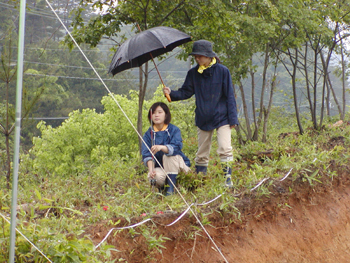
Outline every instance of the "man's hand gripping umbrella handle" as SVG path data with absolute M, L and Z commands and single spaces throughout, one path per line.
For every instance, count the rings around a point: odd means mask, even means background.
M 165 96 L 167 98 L 168 102 L 172 102 L 171 101 L 170 95 L 166 93 Z

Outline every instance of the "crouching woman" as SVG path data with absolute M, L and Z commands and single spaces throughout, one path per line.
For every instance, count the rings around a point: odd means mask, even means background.
M 143 137 L 144 142 L 142 145 L 142 156 L 144 164 L 148 167 L 148 178 L 151 182 L 152 178 L 158 188 L 162 188 L 166 184 L 170 186 L 167 189 L 166 195 L 172 195 L 174 192 L 174 187 L 176 184 L 178 172 L 182 171 L 187 173 L 190 169 L 190 161 L 184 154 L 182 151 L 182 138 L 180 129 L 176 126 L 170 123 L 171 119 L 171 114 L 167 105 L 162 102 L 156 102 L 150 107 L 148 114 L 148 119 L 151 124 L 151 126 L 146 132 Z M 156 159 L 157 160 L 153 160 L 152 152 Z M 148 148 L 144 145 L 147 144 Z

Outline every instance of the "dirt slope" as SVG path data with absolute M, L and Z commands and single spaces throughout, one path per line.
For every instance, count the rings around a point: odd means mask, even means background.
M 230 223 L 231 218 L 227 215 L 222 216 L 214 213 L 210 220 L 212 224 L 205 227 L 229 262 L 350 262 L 350 191 L 349 168 L 342 167 L 342 175 L 334 179 L 324 178 L 323 183 L 311 187 L 300 179 L 293 180 L 289 178 L 281 183 L 275 182 L 271 187 L 272 194 L 262 200 L 258 200 L 252 196 L 244 196 L 236 205 L 241 212 L 241 222 Z M 121 252 L 116 254 L 116 258 L 122 258 L 130 262 L 153 262 L 157 261 L 166 262 L 225 262 L 222 256 L 214 248 L 213 244 L 202 231 L 196 236 L 194 226 L 198 226 L 193 217 L 188 217 L 169 227 L 158 225 L 157 233 L 172 238 L 165 243 L 166 248 L 160 253 L 150 255 L 144 240 L 142 236 L 132 236 L 126 230 L 106 239 L 108 243 L 113 245 Z M 109 229 L 101 225 L 89 230 L 97 243 L 104 237 Z M 178 215 L 164 215 L 155 217 L 154 221 L 166 225 L 176 219 Z M 289 187 L 293 188 L 292 194 L 288 192 Z

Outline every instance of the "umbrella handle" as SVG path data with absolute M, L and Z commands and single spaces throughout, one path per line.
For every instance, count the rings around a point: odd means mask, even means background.
M 156 64 L 151 53 L 150 54 L 150 55 L 154 64 L 156 70 L 163 85 L 165 88 L 165 85 L 160 73 Z M 167 97 L 168 102 L 171 102 L 171 98 L 169 94 L 165 94 L 166 99 Z
M 155 67 L 161 81 L 163 85 L 164 87 L 165 85 L 159 71 L 157 66 L 154 60 L 152 53 L 149 53 L 153 63 Z M 165 94 L 166 99 L 167 97 L 168 102 L 171 102 L 171 99 L 169 94 Z M 137 22 L 137 26 L 140 32 L 142 31 L 138 23 Z
M 163 85 L 165 88 L 165 85 L 160 73 L 156 64 L 151 53 L 150 54 L 151 58 L 156 70 Z M 165 94 L 166 99 L 167 97 L 168 102 L 171 102 L 171 99 L 169 94 Z
M 166 99 L 167 97 L 168 102 L 171 102 L 171 98 L 170 98 L 169 94 L 165 94 Z

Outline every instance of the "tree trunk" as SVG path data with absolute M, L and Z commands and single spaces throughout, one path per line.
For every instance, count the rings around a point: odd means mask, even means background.
M 318 51 L 317 45 L 314 51 L 314 71 L 313 76 L 314 74 L 313 87 L 313 107 L 314 111 L 312 112 L 313 116 L 312 115 L 313 126 L 316 131 L 318 129 L 316 112 L 317 110 L 317 49 Z
M 266 142 L 267 140 L 267 128 L 268 120 L 270 115 L 272 104 L 274 91 L 276 87 L 276 83 L 277 73 L 276 75 L 277 67 L 277 61 L 276 61 L 274 69 L 274 72 L 271 83 L 271 88 L 270 93 L 268 106 L 267 111 L 265 108 L 264 111 L 264 118 L 263 127 L 262 142 Z M 278 60 L 278 58 L 275 59 Z
M 341 39 L 341 59 L 342 77 L 342 98 L 343 108 L 341 114 L 341 118 L 343 121 L 345 117 L 346 101 L 346 78 L 345 74 L 346 68 L 344 56 L 343 41 Z
M 148 63 L 147 61 L 144 65 L 145 70 L 143 72 L 142 67 L 144 66 L 139 67 L 139 93 L 138 110 L 137 129 L 138 133 L 142 136 L 143 135 L 142 128 L 143 125 L 142 120 L 142 112 L 145 95 L 147 87 L 148 77 Z M 139 152 L 141 156 L 141 153 L 142 141 L 140 137 L 139 138 Z M 145 77 L 143 81 L 143 76 Z
M 241 131 L 240 126 L 242 125 L 238 125 L 236 128 L 237 139 L 239 144 L 242 145 L 244 145 L 244 141 L 241 134 Z M 235 89 L 235 84 L 233 84 L 234 91 L 234 95 L 236 99 L 237 98 L 236 87 Z
M 304 69 L 306 85 L 307 93 L 307 98 L 309 105 L 310 110 L 312 119 L 313 121 L 314 115 L 314 110 L 315 110 L 313 106 L 311 97 L 310 88 L 309 77 L 307 63 L 308 47 L 308 43 L 307 41 L 305 45 L 304 66 L 303 64 Z
M 9 129 L 9 85 L 10 81 L 9 80 L 9 76 L 7 76 L 6 83 L 6 115 L 5 132 L 4 130 L 6 148 L 7 158 L 7 172 L 6 176 L 7 182 L 7 188 L 10 189 L 10 184 L 11 166 L 10 149 L 9 138 L 10 134 Z M 4 71 L 6 72 L 5 68 Z M 10 73 L 10 68 L 9 71 Z
M 326 84 L 328 88 L 329 88 L 332 93 L 336 106 L 337 106 L 340 117 L 343 116 L 344 116 L 344 111 L 342 109 L 340 104 L 338 100 L 334 89 L 331 81 L 329 75 L 328 71 L 326 74 L 327 80 Z M 342 91 L 345 92 L 345 90 Z
M 325 104 L 325 91 L 327 78 L 326 74 L 324 74 L 323 79 L 322 96 L 322 101 L 320 115 L 320 120 L 318 126 L 319 129 L 321 129 L 323 121 Z
M 330 90 L 328 82 L 327 74 L 325 71 L 324 73 L 325 81 L 324 79 L 326 86 L 326 115 L 329 116 L 330 116 Z
M 269 46 L 270 45 L 266 44 L 265 55 L 263 72 L 263 76 L 262 74 L 263 79 L 261 92 L 260 101 L 260 110 L 258 118 L 256 128 L 255 126 L 255 131 L 253 136 L 253 140 L 256 141 L 258 140 L 259 129 L 261 124 L 264 113 L 264 96 L 266 88 L 267 76 L 267 70 L 269 63 Z
M 251 101 L 253 118 L 254 128 L 254 133 L 252 137 L 250 135 L 249 137 L 249 141 L 250 139 L 254 140 L 254 137 L 256 133 L 257 135 L 258 125 L 256 115 L 255 98 L 255 73 L 253 71 L 252 67 L 250 68 L 251 82 Z M 250 128 L 250 125 L 249 126 Z
M 246 126 L 246 138 L 247 140 L 251 140 L 252 138 L 252 134 L 250 126 L 249 116 L 245 96 L 243 85 L 241 82 L 239 85 L 239 87 L 241 94 L 242 98 L 243 110 L 245 118 Z
M 317 81 L 318 73 L 318 60 L 319 52 L 321 53 L 320 45 L 320 41 L 318 41 L 314 51 L 314 115 L 315 113 L 314 122 L 314 127 L 316 130 L 320 130 L 322 126 L 324 113 L 325 103 L 325 97 L 326 77 L 324 73 L 323 76 L 323 83 L 322 88 L 321 103 L 320 114 L 319 123 L 317 123 L 317 118 L 316 114 L 317 110 L 317 100 L 318 80 Z
M 293 64 L 292 83 L 293 95 L 293 99 L 294 103 L 295 111 L 297 122 L 299 129 L 300 134 L 303 134 L 303 130 L 302 125 L 300 119 L 299 109 L 298 107 L 296 89 L 296 76 L 298 61 L 298 50 L 296 47 L 295 52 L 295 62 L 292 61 Z M 291 59 L 292 60 L 292 57 L 290 55 Z
M 6 150 L 7 158 L 6 162 L 7 160 L 7 169 L 6 178 L 7 182 L 6 186 L 7 184 L 7 189 L 10 189 L 10 185 L 9 182 L 10 184 L 11 170 L 11 166 L 10 151 L 9 136 L 10 136 L 7 132 L 5 135 Z

